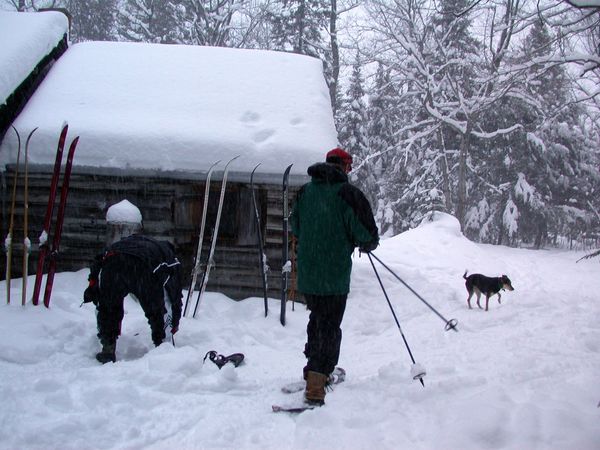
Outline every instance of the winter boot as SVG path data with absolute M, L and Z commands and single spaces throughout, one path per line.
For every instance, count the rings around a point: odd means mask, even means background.
M 320 406 L 324 404 L 324 399 L 326 394 L 325 387 L 328 379 L 327 375 L 320 373 L 312 371 L 308 371 L 307 373 L 305 395 L 305 399 L 307 403 Z
M 116 343 L 111 344 L 103 344 L 102 351 L 96 354 L 96 358 L 100 363 L 104 364 L 110 362 L 116 362 Z

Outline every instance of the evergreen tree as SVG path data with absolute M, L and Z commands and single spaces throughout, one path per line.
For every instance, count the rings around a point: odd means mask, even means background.
M 371 196 L 376 195 L 377 201 L 373 206 L 381 234 L 393 235 L 403 228 L 396 223 L 401 220 L 401 215 L 396 214 L 395 201 L 399 196 L 403 176 L 399 176 L 393 165 L 393 153 L 396 141 L 394 135 L 395 124 L 394 113 L 394 107 L 396 95 L 392 85 L 390 73 L 383 65 L 379 63 L 377 70 L 368 109 L 368 123 L 367 134 L 369 138 L 368 146 L 370 153 L 368 161 L 371 171 L 377 181 L 376 194 L 371 191 Z
M 178 35 L 177 28 L 176 10 L 177 6 L 173 1 L 166 2 L 159 0 L 123 0 L 117 19 L 117 26 L 118 34 L 121 40 L 137 42 L 164 43 L 175 43 Z
M 497 108 L 484 116 L 487 121 L 501 127 L 509 123 L 520 123 L 524 129 L 518 132 L 480 143 L 471 164 L 478 172 L 488 175 L 474 180 L 473 192 L 488 205 L 484 217 L 476 207 L 470 210 L 468 235 L 479 232 L 479 239 L 489 242 L 521 242 L 539 248 L 548 242 L 549 236 L 580 234 L 591 225 L 592 219 L 586 211 L 590 192 L 597 192 L 597 181 L 589 169 L 594 164 L 588 141 L 577 120 L 580 114 L 578 107 L 570 106 L 570 89 L 564 69 L 554 64 L 545 63 L 541 68 L 535 63 L 530 68 L 526 88 L 530 96 L 538 102 L 537 108 L 514 99 L 505 99 L 497 104 Z M 532 28 L 519 55 L 515 55 L 516 62 L 544 61 L 555 51 L 553 44 L 554 40 L 543 23 L 538 21 Z M 514 211 L 515 223 L 506 223 L 506 209 Z M 510 231 L 516 227 L 516 232 L 511 235 Z
M 367 128 L 368 124 L 367 109 L 365 103 L 365 95 L 361 70 L 361 62 L 358 53 L 352 68 L 352 73 L 347 91 L 342 99 L 341 106 L 338 112 L 339 141 L 346 150 L 353 155 L 354 163 L 353 177 L 374 208 L 377 204 L 377 184 L 373 169 L 374 165 L 368 160 L 369 153 Z
M 272 38 L 275 49 L 284 50 L 316 57 L 322 56 L 324 47 L 322 34 L 326 27 L 329 16 L 330 6 L 325 0 L 277 0 L 270 5 L 268 16 L 272 26 Z
M 66 6 L 72 16 L 71 36 L 70 37 L 72 42 L 91 41 L 109 41 L 114 39 L 115 25 L 115 18 L 117 11 L 117 4 L 116 0 L 68 0 Z
M 267 19 L 271 27 L 271 40 L 273 44 L 271 48 L 316 57 L 323 61 L 325 78 L 330 90 L 330 97 L 334 114 L 337 106 L 337 88 L 339 73 L 339 54 L 337 38 L 337 8 L 335 0 L 276 0 L 268 6 Z M 324 37 L 330 32 L 328 39 Z
M 175 10 L 178 33 L 177 42 L 182 43 L 196 45 L 230 47 L 237 46 L 237 42 L 233 41 L 236 22 L 235 16 L 240 12 L 245 0 L 180 0 Z

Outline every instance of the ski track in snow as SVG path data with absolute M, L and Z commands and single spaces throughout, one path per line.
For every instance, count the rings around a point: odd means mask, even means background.
M 50 309 L 20 305 L 20 280 L 12 280 L 13 304 L 0 306 L 0 424 L 0 449 L 150 449 L 245 448 L 434 449 L 441 448 L 480 449 L 597 449 L 600 441 L 600 384 L 600 332 L 597 293 L 600 288 L 598 260 L 574 262 L 585 253 L 550 250 L 536 251 L 475 244 L 459 235 L 453 219 L 445 215 L 439 220 L 385 241 L 375 253 L 445 317 L 458 319 L 459 332 L 444 332 L 444 323 L 403 286 L 376 263 L 416 362 L 426 367 L 425 388 L 410 378 L 411 363 L 395 322 L 366 257 L 355 254 L 351 292 L 343 325 L 344 334 L 340 363 L 347 371 L 346 381 L 326 397 L 327 406 L 297 415 L 271 413 L 271 405 L 299 400 L 303 394 L 282 394 L 279 387 L 300 377 L 305 360 L 302 354 L 308 313 L 302 304 L 288 305 L 286 328 L 279 324 L 279 301 L 270 298 L 270 315 L 265 319 L 261 297 L 235 302 L 220 294 L 206 293 L 196 319 L 183 318 L 175 344 L 154 348 L 142 309 L 128 296 L 116 364 L 99 365 L 93 355 L 99 350 L 93 305 L 80 305 L 88 270 L 57 274 Z M 508 274 L 516 290 L 502 293 L 502 305 L 493 297 L 488 311 L 467 308 L 463 276 L 465 269 L 493 276 Z M 241 366 L 226 365 L 221 371 L 203 355 L 211 349 L 225 355 L 242 351 L 247 358 Z M 0 302 L 4 303 L 5 283 L 0 281 Z

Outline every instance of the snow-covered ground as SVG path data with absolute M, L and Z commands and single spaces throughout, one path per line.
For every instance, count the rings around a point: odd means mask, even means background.
M 88 270 L 57 275 L 50 309 L 20 305 L 20 280 L 13 280 L 13 304 L 5 306 L 5 282 L 0 283 L 0 449 L 198 449 L 202 448 L 267 449 L 599 449 L 600 437 L 600 305 L 600 266 L 597 259 L 576 262 L 584 253 L 552 250 L 535 251 L 471 243 L 460 234 L 455 218 L 438 214 L 438 220 L 384 241 L 375 253 L 446 317 L 458 319 L 460 332 L 444 332 L 444 323 L 393 277 L 379 269 L 415 359 L 427 369 L 424 388 L 410 377 L 411 363 L 400 334 L 366 257 L 356 255 L 350 296 L 343 326 L 344 335 L 340 363 L 347 371 L 347 380 L 327 396 L 325 407 L 297 415 L 271 413 L 271 404 L 293 401 L 302 394 L 285 395 L 278 389 L 288 381 L 300 379 L 307 312 L 300 304 L 288 309 L 288 325 L 282 328 L 278 319 L 279 301 L 271 299 L 269 317 L 264 318 L 262 300 L 256 297 L 238 303 L 217 293 L 208 293 L 202 302 L 196 319 L 184 318 L 174 346 L 153 347 L 141 308 L 128 297 L 116 364 L 99 365 L 93 355 L 100 349 L 96 338 L 94 306 L 80 305 Z M 494 298 L 488 311 L 467 309 L 463 270 L 496 276 L 506 272 L 516 290 L 503 293 L 501 306 Z M 226 366 L 220 370 L 203 356 L 212 349 L 224 354 L 244 352 L 247 360 L 239 367 Z

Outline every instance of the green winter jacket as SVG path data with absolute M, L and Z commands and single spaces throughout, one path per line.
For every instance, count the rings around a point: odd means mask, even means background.
M 335 165 L 327 163 L 317 163 L 308 168 L 308 173 L 313 179 L 303 186 L 298 193 L 290 219 L 292 232 L 298 238 L 297 254 L 298 290 L 304 294 L 321 295 L 331 295 L 348 294 L 352 264 L 351 256 L 356 246 L 365 251 L 371 251 L 377 247 L 379 240 L 378 232 L 368 200 L 360 190 L 348 183 L 348 176 Z

